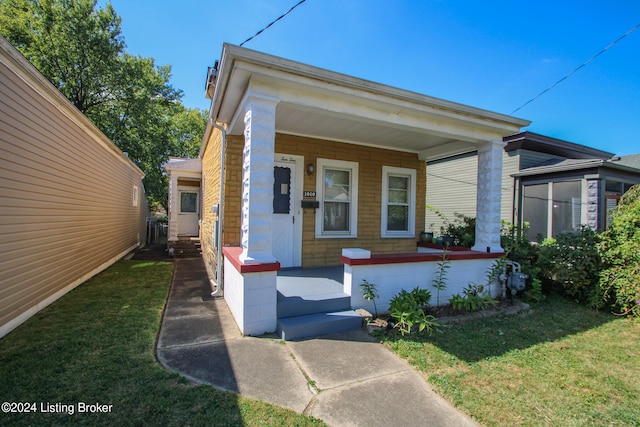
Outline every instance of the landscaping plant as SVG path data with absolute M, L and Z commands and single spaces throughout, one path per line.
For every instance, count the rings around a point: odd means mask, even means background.
M 454 294 L 449 300 L 449 303 L 454 310 L 459 311 L 467 311 L 471 312 L 486 309 L 490 307 L 495 307 L 497 303 L 486 290 L 484 285 L 478 285 L 470 282 L 469 285 L 463 289 L 462 295 L 458 294 Z
M 560 234 L 554 238 L 545 239 L 539 247 L 539 253 L 538 264 L 541 269 L 541 274 L 543 278 L 559 286 L 565 295 L 579 302 L 584 303 L 592 301 L 598 282 L 602 263 L 597 247 L 598 237 L 595 231 L 586 226 L 582 226 L 577 232 L 565 233 Z
M 439 296 L 440 292 L 446 289 L 447 274 L 447 270 L 451 267 L 450 262 L 447 258 L 447 252 L 445 248 L 442 253 L 441 261 L 437 262 L 438 270 L 435 277 L 432 282 L 432 287 L 436 288 L 436 306 L 440 306 L 440 301 Z
M 443 231 L 443 235 L 454 236 L 454 245 L 459 246 L 467 247 L 469 248 L 474 246 L 475 242 L 475 238 L 476 218 L 457 213 L 453 213 L 455 218 L 453 222 L 447 222 Z
M 612 216 L 612 222 L 610 226 L 601 236 L 601 241 L 598 248 L 601 254 L 604 265 L 597 287 L 597 295 L 594 302 L 597 307 L 603 307 L 609 304 L 618 314 L 640 318 L 640 185 L 636 185 L 624 194 Z
M 373 283 L 370 283 L 366 280 L 364 278 L 360 286 L 363 291 L 363 297 L 367 300 L 373 302 L 374 307 L 375 317 L 378 317 L 377 307 L 375 301 L 376 298 L 379 298 L 379 294 L 377 292 L 377 285 Z
M 434 316 L 425 314 L 424 308 L 427 306 L 431 298 L 431 294 L 428 290 L 417 287 L 410 292 L 403 290 L 390 300 L 389 313 L 396 321 L 394 327 L 398 328 L 403 336 L 404 335 L 411 332 L 414 325 L 417 325 L 420 332 L 426 330 L 431 334 L 435 327 L 441 326 L 436 321 Z

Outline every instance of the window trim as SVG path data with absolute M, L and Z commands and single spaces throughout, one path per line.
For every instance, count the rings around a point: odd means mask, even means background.
M 316 179 L 317 199 L 319 202 L 319 211 L 316 215 L 315 230 L 315 238 L 357 238 L 358 218 L 358 186 L 359 164 L 356 162 L 319 158 L 317 160 Z M 349 229 L 347 232 L 337 231 L 324 231 L 324 172 L 326 168 L 348 170 L 350 174 Z
M 381 238 L 415 238 L 416 210 L 416 187 L 417 171 L 414 169 L 386 166 L 382 166 L 382 171 L 381 224 Z M 409 177 L 409 199 L 408 230 L 388 230 L 388 200 L 389 180 L 390 176 Z
M 133 207 L 138 207 L 139 205 L 139 198 L 140 200 L 139 192 L 139 188 L 138 186 L 134 184 L 133 186 L 132 197 Z

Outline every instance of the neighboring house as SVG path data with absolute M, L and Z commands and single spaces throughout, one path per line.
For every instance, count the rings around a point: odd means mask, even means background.
M 574 231 L 583 223 L 600 232 L 606 228 L 610 219 L 608 213 L 611 208 L 615 207 L 620 196 L 634 184 L 640 183 L 640 156 L 615 157 L 612 153 L 529 132 L 523 132 L 503 138 L 506 144 L 503 155 L 502 190 L 502 219 L 511 223 L 529 223 L 529 237 L 534 240 L 539 236 L 552 237 L 563 232 Z M 477 154 L 473 153 L 427 162 L 427 204 L 436 207 L 452 221 L 455 212 L 474 217 Z M 426 221 L 438 229 L 443 221 L 435 213 L 428 211 Z M 447 176 L 446 172 L 452 170 L 461 171 L 456 177 Z
M 88 120 L 16 50 L 0 36 L 0 253 L 0 337 L 4 336 L 38 311 L 145 242 L 147 203 L 142 184 L 143 172 L 131 161 Z
M 202 201 L 200 233 L 204 259 L 214 273 L 213 281 L 224 282 L 224 296 L 243 333 L 253 335 L 276 330 L 277 316 L 277 270 L 287 267 L 316 267 L 344 265 L 344 288 L 354 308 L 372 304 L 363 300 L 358 286 L 363 278 L 377 283 L 383 291 L 377 308 L 386 308 L 395 288 L 428 284 L 440 254 L 418 254 L 415 244 L 424 228 L 425 208 L 425 162 L 456 153 L 479 151 L 480 178 L 476 197 L 484 201 L 474 214 L 478 219 L 476 251 L 455 254 L 462 266 L 455 273 L 463 287 L 483 273 L 501 251 L 499 237 L 500 207 L 501 167 L 504 136 L 520 131 L 527 121 L 391 87 L 234 46 L 224 45 L 219 69 L 211 69 L 206 92 L 211 99 L 210 118 L 200 152 Z M 451 171 L 446 174 L 455 177 L 459 171 Z

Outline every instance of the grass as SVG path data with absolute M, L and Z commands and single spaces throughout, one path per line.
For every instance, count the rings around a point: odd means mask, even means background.
M 463 325 L 452 325 L 433 335 L 421 334 L 403 337 L 396 333 L 382 338 L 397 353 L 419 369 L 439 393 L 483 425 L 492 426 L 640 426 L 640 408 L 637 403 L 640 393 L 640 323 L 614 317 L 606 313 L 597 312 L 562 299 L 553 297 L 541 303 L 534 304 L 530 313 L 513 317 L 501 317 L 481 320 Z
M 313 426 L 324 425 L 321 421 L 269 404 L 245 398 L 204 385 L 197 385 L 163 368 L 155 359 L 154 346 L 173 271 L 173 263 L 121 261 L 63 297 L 0 340 L 0 401 L 5 402 L 32 402 L 37 404 L 37 413 L 0 414 L 0 425 L 27 426 L 68 424 L 94 426 L 104 425 L 223 426 Z M 77 408 L 77 402 L 108 404 L 113 405 L 110 413 L 61 414 L 40 412 L 40 404 L 72 404 Z

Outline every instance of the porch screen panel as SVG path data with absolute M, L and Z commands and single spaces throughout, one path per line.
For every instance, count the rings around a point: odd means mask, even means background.
M 553 238 L 559 234 L 576 231 L 580 225 L 581 221 L 581 181 L 571 181 L 569 182 L 557 182 L 553 183 L 553 195 L 552 234 Z
M 323 170 L 324 176 L 324 188 L 323 196 L 324 212 L 323 227 L 324 231 L 335 232 L 348 232 L 350 228 L 350 218 L 349 218 L 351 198 L 351 174 L 349 170 L 345 170 L 326 168 Z
M 387 230 L 394 231 L 407 231 L 409 228 L 409 214 L 410 206 L 409 201 L 410 181 L 409 177 L 397 176 L 389 176 L 388 193 L 387 220 Z
M 529 185 L 523 187 L 523 211 L 522 220 L 529 225 L 527 236 L 531 241 L 536 241 L 540 234 L 543 238 L 547 238 L 548 210 L 548 184 Z

